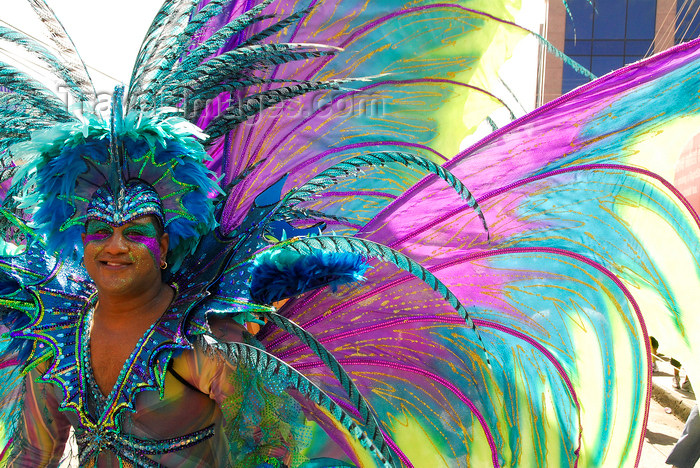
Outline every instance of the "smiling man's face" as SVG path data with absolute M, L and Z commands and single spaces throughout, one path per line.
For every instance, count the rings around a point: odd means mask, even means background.
M 95 283 L 99 293 L 126 296 L 136 296 L 162 281 L 160 265 L 167 252 L 168 244 L 168 234 L 160 235 L 154 216 L 143 216 L 120 226 L 114 226 L 101 220 L 90 220 L 86 226 L 86 231 L 83 235 L 84 251 L 84 263 L 88 273 Z

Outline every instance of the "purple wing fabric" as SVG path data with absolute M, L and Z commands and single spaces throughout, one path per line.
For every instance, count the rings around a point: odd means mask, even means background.
M 255 197 L 273 182 L 288 173 L 284 192 L 305 182 L 315 174 L 335 163 L 357 155 L 379 151 L 409 151 L 441 163 L 458 153 L 459 143 L 504 104 L 491 91 L 498 69 L 511 55 L 513 47 L 529 33 L 511 22 L 518 5 L 496 1 L 486 6 L 469 1 L 447 3 L 391 1 L 362 4 L 340 0 L 329 1 L 274 2 L 263 9 L 261 13 L 275 16 L 253 25 L 242 32 L 227 48 L 244 43 L 286 16 L 299 12 L 300 20 L 266 39 L 262 43 L 281 42 L 324 45 L 339 48 L 335 54 L 297 62 L 285 63 L 258 75 L 275 80 L 331 80 L 344 80 L 338 89 L 306 94 L 264 110 L 212 143 L 209 151 L 214 160 L 210 166 L 224 175 L 224 182 L 237 181 L 230 193 L 222 223 L 226 229 L 232 229 L 240 223 Z M 344 223 L 336 221 L 333 228 L 340 232 L 354 232 L 392 199 L 419 180 L 424 174 L 413 169 L 391 168 L 368 168 L 369 177 L 346 185 L 318 202 L 347 212 L 351 219 Z M 227 108 L 221 104 L 231 96 L 223 94 L 210 104 L 195 122 L 203 129 Z M 252 94 L 284 86 L 275 83 L 248 87 L 244 93 Z M 358 208 L 358 200 L 349 201 L 342 193 L 364 191 L 366 198 Z M 249 9 L 253 5 L 240 2 L 235 7 Z M 350 202 L 353 208 L 342 208 Z
M 694 41 L 596 80 L 506 126 L 443 165 L 470 187 L 486 217 L 488 234 L 476 213 L 437 177 L 427 177 L 399 196 L 357 231 L 355 236 L 385 244 L 416 260 L 447 284 L 469 310 L 476 333 L 432 290 L 409 273 L 375 262 L 366 283 L 336 292 L 321 290 L 284 305 L 283 313 L 313 333 L 340 360 L 370 402 L 404 466 L 637 466 L 650 397 L 649 330 L 675 344 L 674 355 L 691 356 L 699 323 L 693 312 L 700 287 L 697 215 L 670 182 L 682 150 L 697 131 L 699 105 L 700 41 Z M 279 330 L 267 332 L 263 340 L 268 349 L 320 382 L 341 402 L 345 393 L 305 345 Z M 436 451 L 419 450 L 413 440 L 428 439 Z

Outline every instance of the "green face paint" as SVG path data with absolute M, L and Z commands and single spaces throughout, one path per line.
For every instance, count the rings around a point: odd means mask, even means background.
M 160 266 L 161 261 L 160 246 L 157 230 L 151 221 L 147 224 L 135 224 L 126 228 L 124 231 L 124 236 L 131 241 L 139 243 L 143 245 L 148 249 L 152 256 L 156 266 Z
M 123 229 L 122 234 L 126 240 L 143 245 L 147 248 L 157 266 L 160 266 L 161 257 L 158 231 L 152 221 L 145 224 L 137 224 L 135 223 L 128 225 Z M 85 243 L 96 242 L 102 242 L 115 234 L 116 227 L 108 223 L 98 220 L 92 220 L 87 223 L 86 230 Z
M 107 223 L 97 220 L 92 220 L 87 223 L 86 230 L 85 243 L 102 241 L 106 239 L 111 236 L 114 232 L 114 228 Z

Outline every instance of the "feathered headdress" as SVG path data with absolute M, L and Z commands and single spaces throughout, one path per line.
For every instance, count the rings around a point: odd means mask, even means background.
M 130 218 L 134 207 L 122 206 L 125 188 L 136 186 L 129 181 L 139 181 L 153 188 L 161 200 L 164 229 L 170 236 L 169 262 L 175 271 L 185 255 L 193 251 L 200 238 L 215 227 L 213 198 L 221 192 L 216 176 L 205 165 L 209 158 L 204 148 L 239 123 L 272 105 L 311 91 L 334 88 L 350 80 L 300 81 L 247 95 L 237 94 L 241 89 L 283 81 L 260 77 L 258 72 L 283 63 L 331 54 L 338 48 L 313 44 L 289 43 L 263 44 L 265 39 L 298 20 L 300 13 L 284 18 L 248 39 L 241 35 L 246 26 L 271 19 L 260 12 L 271 2 L 267 0 L 245 12 L 224 11 L 230 3 L 214 0 L 201 7 L 192 2 L 165 2 L 146 36 L 138 55 L 128 93 L 122 98 L 123 90 L 118 90 L 113 98 L 109 122 L 91 112 L 78 116 L 69 111 L 62 100 L 42 84 L 9 64 L 0 62 L 0 115 L 5 125 L 0 131 L 0 181 L 7 188 L 2 208 L 30 220 L 37 235 L 45 240 L 49 250 L 62 253 L 64 258 L 78 258 L 82 249 L 80 237 L 86 218 L 86 209 L 99 188 L 113 206 L 118 219 Z M 43 0 L 31 2 L 58 46 L 55 52 L 17 31 L 0 27 L 0 40 L 9 41 L 42 59 L 82 109 L 88 108 L 95 95 L 88 72 L 60 23 Z M 199 107 L 216 106 L 226 105 L 226 110 L 207 120 Z M 209 23 L 227 17 L 232 19 L 213 33 L 206 34 Z
M 147 214 L 135 206 L 125 203 L 126 192 L 136 186 L 129 181 L 139 181 L 151 187 L 158 195 L 162 204 L 163 224 L 172 241 L 168 259 L 176 269 L 185 255 L 193 251 L 200 237 L 215 227 L 212 197 L 220 189 L 204 164 L 208 157 L 198 139 L 203 135 L 194 125 L 178 117 L 163 117 L 155 113 L 130 112 L 123 120 L 119 115 L 121 102 L 118 91 L 113 102 L 113 117 L 109 124 L 91 115 L 83 121 L 56 125 L 48 129 L 33 132 L 29 141 L 16 144 L 9 150 L 23 161 L 13 180 L 13 187 L 19 208 L 30 211 L 36 232 L 44 238 L 50 250 L 64 253 L 64 257 L 74 257 L 83 249 L 80 236 L 87 218 L 88 205 L 98 191 L 106 188 L 112 195 L 113 210 L 120 214 L 122 222 Z

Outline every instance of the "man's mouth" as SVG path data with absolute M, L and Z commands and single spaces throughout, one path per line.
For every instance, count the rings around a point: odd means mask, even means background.
M 106 267 L 115 268 L 126 267 L 130 265 L 130 263 L 126 262 L 120 262 L 105 260 L 100 260 L 99 263 Z

